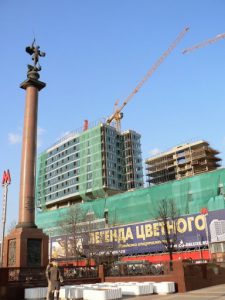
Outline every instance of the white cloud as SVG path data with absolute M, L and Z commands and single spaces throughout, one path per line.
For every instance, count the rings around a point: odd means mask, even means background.
M 37 148 L 40 148 L 42 145 L 42 141 L 41 136 L 43 136 L 43 134 L 47 131 L 43 128 L 39 127 L 37 129 Z
M 161 150 L 159 148 L 155 148 L 151 150 L 150 149 L 150 154 L 154 156 L 155 155 L 161 153 Z
M 37 135 L 39 136 L 43 135 L 46 131 L 44 128 L 38 127 L 37 130 Z
M 22 139 L 22 135 L 21 134 L 13 133 L 9 133 L 8 135 L 8 139 L 9 143 L 13 145 L 21 143 Z
M 18 144 L 20 144 L 22 141 L 22 133 L 21 134 L 20 132 L 22 132 L 22 130 L 21 128 L 18 129 L 19 133 L 15 133 L 10 133 L 8 134 L 8 138 L 9 144 L 13 145 Z M 46 130 L 40 127 L 38 127 L 37 130 L 37 147 L 39 148 L 42 144 L 41 138 L 39 137 L 43 136 L 43 135 L 46 131 Z

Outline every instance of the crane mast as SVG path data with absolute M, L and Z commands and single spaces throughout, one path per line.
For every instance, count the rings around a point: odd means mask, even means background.
M 221 39 L 224 39 L 225 37 L 225 33 L 221 33 L 223 34 L 218 34 L 218 35 L 214 37 L 204 41 L 189 48 L 187 48 L 181 53 L 186 54 L 192 51 L 203 47 L 216 42 Z
M 121 127 L 121 120 L 123 116 L 123 113 L 121 112 L 123 109 L 133 97 L 141 88 L 148 79 L 148 78 L 152 76 L 153 74 L 165 59 L 173 50 L 182 39 L 190 28 L 186 27 L 179 34 L 175 40 L 169 47 L 160 57 L 153 65 L 144 77 L 140 82 L 128 96 L 124 101 L 120 107 L 116 109 L 112 115 L 106 119 L 106 123 L 109 124 L 114 120 L 115 120 L 117 130 L 120 131 Z

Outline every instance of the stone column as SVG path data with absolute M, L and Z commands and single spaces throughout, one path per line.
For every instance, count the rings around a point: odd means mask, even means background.
M 26 99 L 24 121 L 23 135 L 22 150 L 21 169 L 20 178 L 20 188 L 19 211 L 19 219 L 17 227 L 36 227 L 34 218 L 35 214 L 35 181 L 36 159 L 36 152 L 37 144 L 36 146 L 37 136 L 37 125 L 38 103 L 38 91 L 45 87 L 45 83 L 42 82 L 35 79 L 28 78 L 27 80 L 22 83 L 20 87 L 26 90 Z
M 47 85 L 43 82 L 39 81 L 39 72 L 41 68 L 38 61 L 40 56 L 45 56 L 45 53 L 40 51 L 39 46 L 36 45 L 34 41 L 31 47 L 26 47 L 26 52 L 33 56 L 34 65 L 28 65 L 27 79 L 20 85 L 21 88 L 26 90 L 26 96 L 24 122 L 22 146 L 21 171 L 20 176 L 19 217 L 17 227 L 4 239 L 3 264 L 4 267 L 42 267 L 47 265 L 48 259 L 48 236 L 40 229 L 35 224 L 35 187 L 36 159 L 37 127 L 38 105 L 38 92 Z

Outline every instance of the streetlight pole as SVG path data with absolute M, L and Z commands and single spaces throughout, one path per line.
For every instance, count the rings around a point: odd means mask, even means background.
M 2 184 L 3 188 L 3 193 L 2 210 L 2 235 L 1 252 L 1 266 L 3 265 L 3 261 L 4 247 L 5 227 L 6 220 L 7 204 L 8 187 L 11 182 L 11 179 L 9 170 L 3 172 Z

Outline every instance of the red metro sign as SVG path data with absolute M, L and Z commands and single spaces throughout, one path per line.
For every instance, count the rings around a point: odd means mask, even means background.
M 5 171 L 3 173 L 2 181 L 2 185 L 10 184 L 11 182 L 11 178 L 9 170 Z

